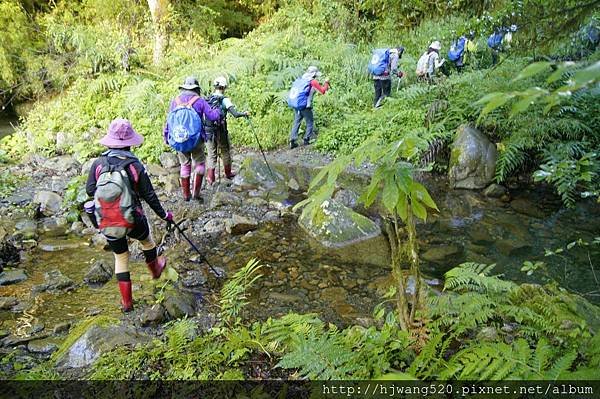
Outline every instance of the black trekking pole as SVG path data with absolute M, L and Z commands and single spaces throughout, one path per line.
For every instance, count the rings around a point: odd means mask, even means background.
M 258 146 L 263 158 L 266 165 L 270 173 L 272 178 L 275 180 L 277 180 L 268 162 L 265 154 L 262 147 L 252 123 L 249 116 L 246 119 L 257 142 Z
M 190 245 L 201 257 L 201 261 L 202 259 L 210 268 L 214 274 L 218 277 L 223 277 L 209 262 L 207 259 L 197 247 L 187 236 L 181 228 L 178 223 L 174 222 L 171 222 L 176 228 L 181 235 Z

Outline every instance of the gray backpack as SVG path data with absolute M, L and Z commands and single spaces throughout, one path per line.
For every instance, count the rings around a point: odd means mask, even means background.
M 135 225 L 136 199 L 136 194 L 132 186 L 127 170 L 129 168 L 133 169 L 132 163 L 138 160 L 134 158 L 129 158 L 118 164 L 114 165 L 109 164 L 107 156 L 104 156 L 100 165 L 96 168 L 96 190 L 94 195 L 95 213 L 99 229 L 105 236 L 115 239 L 125 237 Z M 138 174 L 134 172 L 134 178 Z

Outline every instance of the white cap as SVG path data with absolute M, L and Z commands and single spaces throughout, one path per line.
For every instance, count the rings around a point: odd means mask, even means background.
M 216 87 L 227 87 L 227 81 L 225 77 L 221 76 L 219 76 L 214 80 L 213 85 Z
M 429 48 L 440 51 L 439 50 L 441 49 L 441 45 L 439 41 L 435 41 L 430 44 Z

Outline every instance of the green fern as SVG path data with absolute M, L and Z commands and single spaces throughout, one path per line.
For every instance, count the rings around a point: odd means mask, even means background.
M 261 276 L 259 273 L 261 266 L 259 261 L 255 259 L 251 259 L 246 265 L 236 272 L 234 276 L 225 284 L 221 290 L 221 297 L 220 301 L 221 309 L 220 315 L 223 320 L 228 323 L 240 323 L 239 315 L 244 306 L 248 304 L 248 296 L 247 292 L 250 288 Z

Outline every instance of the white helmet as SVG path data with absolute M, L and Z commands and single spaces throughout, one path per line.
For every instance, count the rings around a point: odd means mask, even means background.
M 227 86 L 227 81 L 225 77 L 223 76 L 219 76 L 214 80 L 213 85 L 216 87 L 221 87 L 226 88 Z
M 435 41 L 431 43 L 429 47 L 435 50 L 439 51 L 441 49 L 441 45 L 439 41 Z

